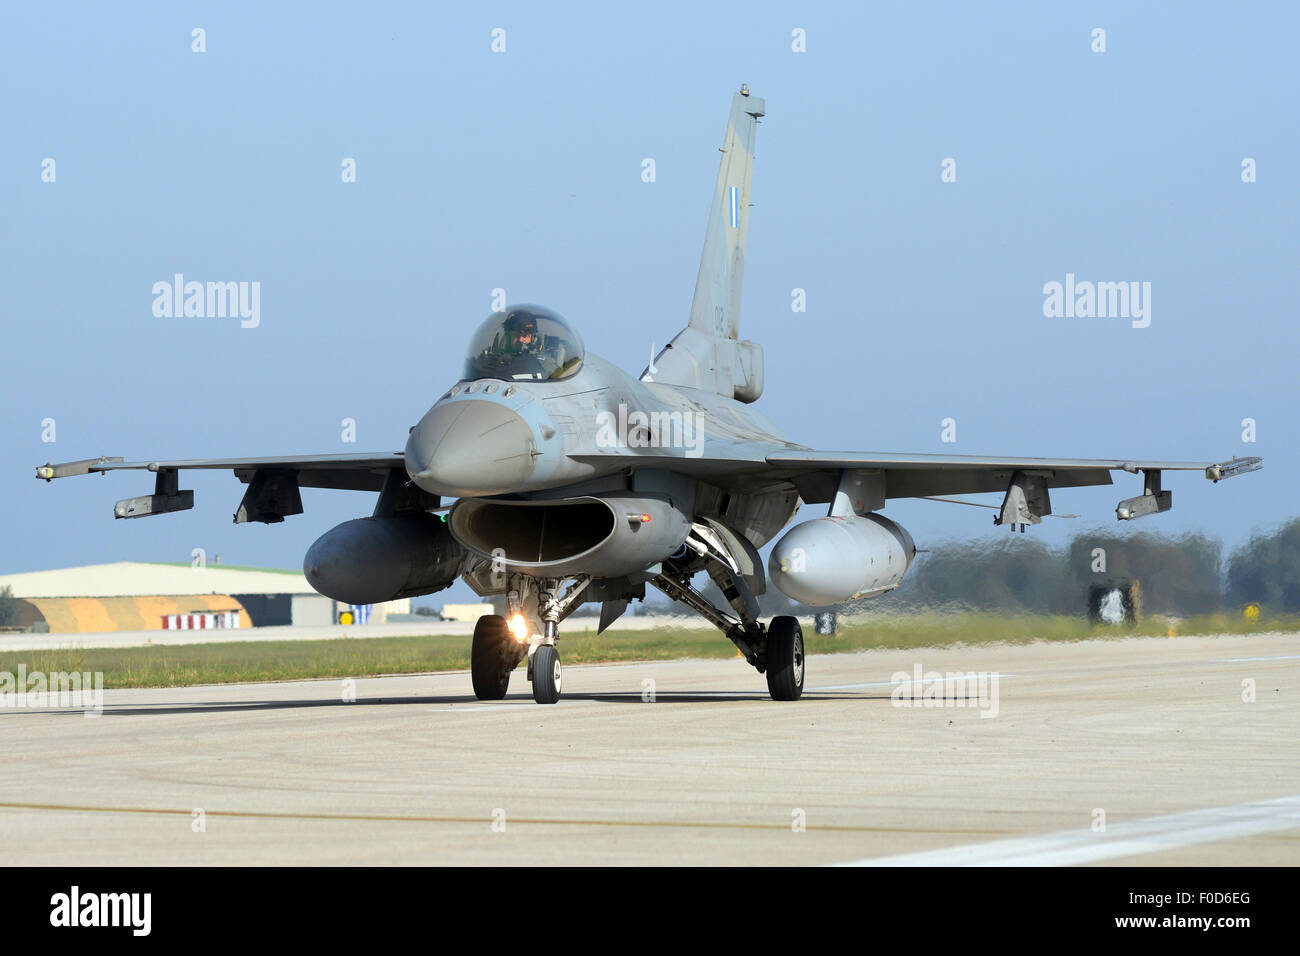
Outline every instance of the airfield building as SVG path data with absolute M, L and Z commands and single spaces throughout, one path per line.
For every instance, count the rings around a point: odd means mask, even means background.
M 0 575 L 0 591 L 7 585 L 18 600 L 18 628 L 59 633 L 309 625 L 331 625 L 348 613 L 351 620 L 382 624 L 389 614 L 409 613 L 409 599 L 361 609 L 342 605 L 317 593 L 299 571 L 208 564 L 200 568 L 182 563 L 123 562 L 5 575 Z

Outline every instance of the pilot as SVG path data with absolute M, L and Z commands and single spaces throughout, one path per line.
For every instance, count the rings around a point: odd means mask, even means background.
M 538 354 L 541 350 L 541 338 L 538 333 L 536 319 L 532 314 L 526 312 L 522 313 L 513 313 L 507 317 L 504 323 L 504 331 L 506 332 L 505 351 L 517 354 Z

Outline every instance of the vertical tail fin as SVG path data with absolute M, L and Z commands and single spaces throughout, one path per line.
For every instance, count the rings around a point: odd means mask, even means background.
M 752 342 L 738 342 L 739 322 L 751 189 L 755 135 L 759 118 L 766 113 L 762 98 L 752 96 L 744 85 L 733 97 L 688 325 L 653 362 L 655 381 L 710 389 L 744 401 L 754 401 L 762 392 L 763 364 L 761 347 Z M 641 377 L 649 379 L 649 370 Z
M 764 101 L 749 94 L 746 86 L 733 97 L 699 271 L 688 326 L 721 338 L 737 339 L 752 179 L 755 135 L 759 117 L 764 116 Z

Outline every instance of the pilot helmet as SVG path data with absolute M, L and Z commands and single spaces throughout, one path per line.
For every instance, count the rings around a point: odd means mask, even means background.
M 529 312 L 522 311 L 508 313 L 503 325 L 503 329 L 507 334 L 509 340 L 523 347 L 536 349 L 540 344 L 536 317 Z

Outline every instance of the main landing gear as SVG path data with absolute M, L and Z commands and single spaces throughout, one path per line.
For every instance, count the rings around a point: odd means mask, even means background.
M 663 562 L 660 572 L 648 581 L 675 601 L 687 606 L 724 633 L 758 672 L 765 674 L 770 696 L 776 701 L 792 701 L 801 698 L 805 675 L 805 650 L 801 626 L 794 616 L 775 616 L 766 627 L 758 619 L 758 603 L 744 573 L 717 543 L 692 535 L 680 557 Z M 507 586 L 508 617 L 487 614 L 477 621 L 472 644 L 471 667 L 474 691 L 479 700 L 500 700 L 506 696 L 512 672 L 527 657 L 527 674 L 537 704 L 555 704 L 561 698 L 562 668 L 558 649 L 559 623 L 580 604 L 591 577 L 579 576 L 560 594 L 562 579 L 540 579 L 512 573 Z M 705 569 L 729 603 L 731 613 L 723 612 L 691 585 L 691 576 Z
M 497 615 L 484 615 L 478 619 L 474 631 L 471 650 L 471 675 L 475 695 L 480 700 L 498 700 L 505 697 L 512 672 L 527 653 L 527 645 L 517 640 L 504 617 Z
M 758 602 L 744 572 L 724 547 L 697 528 L 687 540 L 681 554 L 663 563 L 661 572 L 649 582 L 673 600 L 686 605 L 725 634 L 749 663 L 766 676 L 770 696 L 777 701 L 792 701 L 800 698 L 804 684 L 805 661 L 803 636 L 798 620 L 792 616 L 776 616 L 766 628 L 758 619 Z M 716 607 L 690 583 L 697 570 L 705 570 L 730 605 L 730 614 Z
M 797 700 L 801 695 L 804 682 L 804 648 L 801 626 L 794 616 L 778 616 L 773 619 L 767 630 L 767 662 L 766 677 L 770 695 L 775 700 L 786 701 Z

